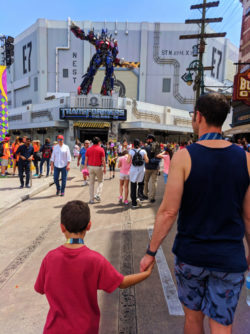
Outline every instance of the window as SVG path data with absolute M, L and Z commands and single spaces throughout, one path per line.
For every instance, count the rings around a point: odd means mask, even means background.
M 63 69 L 63 78 L 68 78 L 68 69 Z
M 171 79 L 169 78 L 165 78 L 163 79 L 162 92 L 167 93 L 169 93 L 171 90 Z
M 34 80 L 34 91 L 38 91 L 38 77 L 35 77 Z

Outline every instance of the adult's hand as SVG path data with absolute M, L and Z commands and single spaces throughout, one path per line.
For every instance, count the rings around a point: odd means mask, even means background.
M 106 168 L 104 168 L 103 171 L 104 174 L 106 174 Z
M 140 265 L 140 272 L 146 271 L 149 266 L 155 261 L 155 258 L 147 254 L 146 253 L 142 259 L 141 258 Z
M 70 166 L 67 166 L 66 169 L 68 172 L 70 170 Z

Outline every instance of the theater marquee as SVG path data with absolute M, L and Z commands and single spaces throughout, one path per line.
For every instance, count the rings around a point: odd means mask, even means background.
M 60 119 L 79 120 L 96 120 L 117 121 L 126 121 L 127 119 L 127 110 L 125 109 L 95 109 L 91 108 L 87 109 L 81 108 L 60 108 Z
M 242 73 L 240 73 L 235 76 L 234 83 L 234 89 L 233 100 L 236 101 L 242 101 L 250 105 L 250 69 L 248 69 L 248 70 Z

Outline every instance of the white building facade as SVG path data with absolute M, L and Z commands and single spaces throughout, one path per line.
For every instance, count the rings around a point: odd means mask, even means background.
M 193 45 L 198 44 L 196 40 L 179 40 L 179 36 L 188 33 L 200 33 L 197 25 L 143 22 L 139 23 L 79 21 L 75 23 L 86 32 L 94 28 L 96 32 L 100 32 L 102 28 L 106 28 L 118 41 L 119 52 L 118 57 L 133 62 L 140 62 L 140 67 L 132 70 L 121 68 L 115 68 L 115 92 L 112 104 L 117 108 L 121 107 L 127 110 L 127 122 L 108 124 L 107 137 L 122 135 L 133 136 L 136 129 L 142 132 L 156 132 L 159 136 L 170 135 L 187 135 L 192 132 L 188 111 L 193 109 L 195 91 L 180 78 L 186 71 L 192 61 L 196 59 L 193 55 Z M 72 141 L 81 135 L 79 131 L 89 130 L 84 124 L 82 130 L 74 122 L 60 119 L 58 109 L 66 107 L 80 107 L 73 103 L 76 91 L 95 51 L 94 47 L 87 42 L 76 38 L 70 31 L 70 18 L 66 21 L 56 21 L 39 19 L 33 25 L 15 38 L 15 62 L 10 68 L 8 74 L 9 119 L 10 129 L 17 133 L 30 133 L 38 138 L 42 134 L 54 137 L 58 132 L 63 133 Z M 204 66 L 214 66 L 213 70 L 205 72 L 205 86 L 222 86 L 232 84 L 235 71 L 233 64 L 238 58 L 238 49 L 226 38 L 207 39 L 206 51 L 204 55 Z M 99 94 L 105 72 L 105 68 L 100 68 L 94 80 L 91 97 L 96 96 L 99 102 Z M 93 126 L 89 126 L 90 134 L 98 133 Z M 87 108 L 92 106 L 86 104 L 89 100 L 85 97 L 81 97 Z M 103 103 L 100 99 L 99 107 L 103 107 Z M 213 31 L 207 26 L 207 32 Z

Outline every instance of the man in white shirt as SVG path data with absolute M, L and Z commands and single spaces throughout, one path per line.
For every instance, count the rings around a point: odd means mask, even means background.
M 64 138 L 61 134 L 57 137 L 58 145 L 54 146 L 52 154 L 51 161 L 52 169 L 54 169 L 54 181 L 56 185 L 57 189 L 56 195 L 60 196 L 58 195 L 64 196 L 65 189 L 67 176 L 67 173 L 70 169 L 71 156 L 70 151 L 68 145 L 64 145 Z M 61 187 L 59 183 L 59 178 L 60 173 L 62 174 L 62 178 Z

